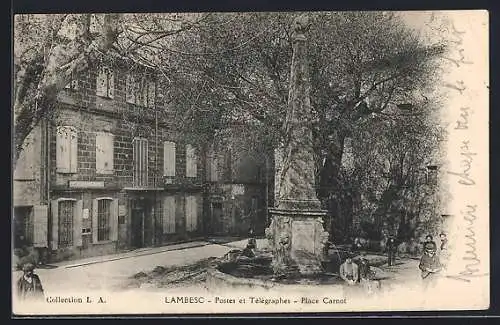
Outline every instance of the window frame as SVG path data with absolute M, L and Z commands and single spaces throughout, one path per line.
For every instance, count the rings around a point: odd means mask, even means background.
M 97 73 L 96 84 L 96 95 L 102 98 L 106 98 L 113 99 L 114 97 L 115 84 L 114 81 L 115 76 L 115 72 L 113 68 L 107 65 L 104 65 L 99 68 Z M 105 85 L 103 91 L 99 91 L 99 81 L 101 76 L 101 72 L 105 77 Z
M 57 246 L 59 248 L 68 248 L 73 246 L 75 242 L 74 234 L 75 218 L 75 211 L 77 200 L 72 198 L 61 198 L 57 200 L 58 210 L 58 221 L 57 219 L 58 225 L 58 230 L 57 228 L 58 233 Z M 61 210 L 62 204 L 66 204 L 71 202 L 71 209 L 67 209 L 71 211 L 71 222 L 69 223 L 72 227 L 66 228 L 60 226 L 68 223 L 62 221 L 62 214 L 63 208 Z M 63 229 L 69 229 L 69 233 L 71 238 L 70 241 L 63 242 L 61 239 L 64 236 L 61 236 Z
M 112 213 L 112 203 L 114 199 L 110 197 L 102 197 L 94 199 L 97 201 L 97 209 L 96 207 L 97 215 L 97 224 L 94 228 L 97 233 L 97 242 L 107 242 L 111 240 L 111 235 L 112 229 L 111 225 Z M 101 226 L 103 222 L 102 221 L 103 212 L 100 210 L 101 206 L 101 202 L 108 202 L 107 211 L 107 220 L 105 228 Z M 106 230 L 104 234 L 108 234 L 106 238 L 103 238 L 101 231 Z
M 133 169 L 133 186 L 137 188 L 143 187 L 147 187 L 149 183 L 149 142 L 147 138 L 143 137 L 134 137 L 132 141 Z M 135 150 L 136 145 L 133 143 L 136 141 L 144 141 L 145 149 L 145 154 L 142 158 L 143 160 L 141 164 L 138 164 L 137 158 L 139 157 Z M 138 165 L 142 165 L 144 169 L 140 170 Z M 142 178 L 143 182 L 137 182 Z

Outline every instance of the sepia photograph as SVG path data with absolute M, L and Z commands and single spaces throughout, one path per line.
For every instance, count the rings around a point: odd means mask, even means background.
M 459 10 L 451 11 L 335 11 L 17 14 L 13 16 L 12 74 L 12 313 L 16 315 L 250 314 L 327 312 L 485 310 L 490 306 L 489 249 L 489 19 L 487 10 Z

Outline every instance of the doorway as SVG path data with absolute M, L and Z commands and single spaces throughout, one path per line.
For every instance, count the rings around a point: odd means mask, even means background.
M 131 246 L 135 248 L 140 248 L 144 246 L 143 233 L 144 211 L 141 207 L 133 207 L 131 215 Z
M 212 216 L 211 221 L 212 231 L 214 235 L 221 234 L 223 233 L 222 221 L 223 217 L 223 207 L 221 202 L 213 202 L 212 205 Z
M 131 246 L 135 248 L 139 248 L 152 246 L 153 242 L 153 228 L 152 205 L 152 200 L 141 198 L 139 199 L 135 199 L 131 201 Z

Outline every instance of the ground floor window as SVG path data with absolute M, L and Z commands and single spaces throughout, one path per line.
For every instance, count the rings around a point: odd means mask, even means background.
M 111 204 L 112 200 L 108 199 L 102 199 L 98 201 L 98 208 L 97 212 L 98 216 L 98 241 L 103 241 L 110 240 L 110 234 L 111 226 L 110 228 L 111 210 Z
M 58 219 L 59 223 L 58 224 L 58 247 L 69 247 L 73 245 L 73 237 L 74 207 L 75 201 L 59 201 L 58 214 L 59 212 Z
M 14 225 L 14 248 L 20 248 L 26 246 L 31 246 L 33 243 L 34 226 L 33 219 L 33 209 L 29 206 L 24 207 L 15 207 L 14 210 L 13 227 Z

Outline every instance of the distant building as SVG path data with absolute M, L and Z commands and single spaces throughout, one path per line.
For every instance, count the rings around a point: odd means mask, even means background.
M 161 99 L 162 92 L 153 70 L 117 62 L 104 65 L 100 64 L 77 76 L 59 95 L 55 116 L 40 123 L 30 135 L 14 171 L 14 243 L 17 248 L 22 246 L 47 248 L 50 261 L 81 258 L 112 253 L 125 249 L 155 246 L 167 243 L 215 235 L 246 234 L 249 226 L 264 227 L 267 198 L 264 173 L 265 159 L 250 159 L 254 152 L 217 148 L 217 157 L 224 156 L 226 160 L 208 159 L 206 149 L 182 136 Z M 246 140 L 231 136 L 229 143 Z M 205 169 L 217 161 L 217 168 Z

